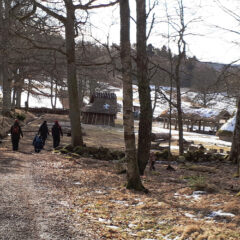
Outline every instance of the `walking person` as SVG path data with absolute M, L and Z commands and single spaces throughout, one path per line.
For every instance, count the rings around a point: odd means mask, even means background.
M 34 136 L 33 144 L 35 152 L 38 153 L 42 150 L 44 145 L 43 144 L 43 140 L 41 136 L 37 134 L 36 134 L 35 138 Z
M 20 137 L 21 135 L 23 139 L 23 134 L 21 128 L 17 119 L 16 119 L 10 130 L 11 136 L 12 145 L 13 151 L 17 151 L 18 149 Z
M 150 155 L 149 160 L 150 168 L 149 169 L 150 171 L 155 170 L 155 167 L 156 157 L 154 152 L 151 152 Z
M 40 135 L 43 142 L 43 147 L 45 144 L 45 140 L 46 142 L 47 137 L 49 134 L 49 130 L 47 125 L 47 121 L 44 121 L 40 127 L 38 133 Z
M 63 136 L 63 133 L 61 127 L 58 122 L 59 121 L 55 121 L 55 122 L 52 128 L 53 145 L 53 148 L 55 148 L 59 146 L 60 142 L 60 135 Z

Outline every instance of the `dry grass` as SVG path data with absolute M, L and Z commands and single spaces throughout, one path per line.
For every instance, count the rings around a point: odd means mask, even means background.
M 188 164 L 184 166 L 182 166 L 189 170 L 199 172 L 214 173 L 216 173 L 216 168 L 214 167 L 205 166 L 201 165 L 194 165 Z
M 240 213 L 240 199 L 238 198 L 239 199 L 235 198 L 237 199 L 232 200 L 229 202 L 225 203 L 223 208 L 225 212 L 227 212 L 239 215 Z

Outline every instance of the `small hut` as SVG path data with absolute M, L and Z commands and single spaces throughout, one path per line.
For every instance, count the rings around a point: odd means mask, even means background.
M 84 107 L 83 106 L 82 113 L 82 123 L 89 124 L 98 125 L 102 125 L 115 126 L 115 122 L 117 111 L 117 99 L 116 94 L 112 93 L 104 92 L 96 92 L 91 96 L 90 103 Z
M 218 136 L 220 140 L 222 140 L 232 142 L 233 134 L 235 128 L 236 120 L 236 114 L 235 116 L 229 119 L 226 123 L 222 125 L 220 129 L 218 130 L 216 135 Z

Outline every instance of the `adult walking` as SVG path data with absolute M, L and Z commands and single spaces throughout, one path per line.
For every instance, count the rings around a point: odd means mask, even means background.
M 17 151 L 18 149 L 20 137 L 21 135 L 23 139 L 23 134 L 21 128 L 17 119 L 16 119 L 10 130 L 11 136 L 12 145 L 13 151 Z
M 53 145 L 53 148 L 55 148 L 59 146 L 60 142 L 60 135 L 63 136 L 63 133 L 61 127 L 58 122 L 59 121 L 55 121 L 55 122 L 52 128 Z
M 38 133 L 40 136 L 43 142 L 43 147 L 45 144 L 45 140 L 46 142 L 47 137 L 49 134 L 49 130 L 47 125 L 47 121 L 44 121 L 40 127 Z

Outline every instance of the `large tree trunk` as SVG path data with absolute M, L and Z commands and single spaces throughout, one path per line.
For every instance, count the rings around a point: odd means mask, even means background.
M 232 145 L 229 159 L 235 163 L 237 163 L 240 153 L 240 97 L 238 98 L 237 107 L 236 122 L 234 131 L 233 136 Z
M 127 188 L 130 189 L 141 190 L 139 191 L 145 190 L 141 182 L 136 155 L 136 150 L 134 128 L 134 122 L 132 108 L 133 110 L 133 102 L 132 79 L 131 51 L 130 42 L 130 15 L 129 4 L 128 0 L 120 0 L 120 7 L 121 29 L 121 60 L 122 66 L 123 88 L 123 116 L 124 132 L 125 148 L 127 163 Z
M 10 11 L 10 2 L 6 0 L 2 2 L 1 0 L 0 14 L 1 20 L 1 24 L 2 32 L 5 34 L 1 34 L 1 38 L 2 42 L 1 41 L 2 51 L 2 59 L 3 79 L 3 104 L 2 111 L 3 115 L 10 115 L 11 107 L 11 81 L 9 77 L 9 68 L 8 64 L 9 48 L 9 37 L 10 17 L 9 13 Z M 3 6 L 3 2 L 4 2 L 4 9 Z
M 148 163 L 151 143 L 152 114 L 151 98 L 150 93 L 149 81 L 147 72 L 148 70 L 147 66 L 146 31 L 146 5 L 145 0 L 136 0 L 137 14 L 137 74 L 139 94 L 140 106 L 139 132 L 138 141 L 138 161 L 140 174 L 143 175 L 147 164 Z
M 76 73 L 75 54 L 75 25 L 74 27 L 75 15 L 74 10 L 72 2 L 70 1 L 71 3 L 68 3 L 67 8 L 67 18 L 65 26 L 66 47 L 67 59 L 67 78 L 68 86 L 69 104 L 70 110 L 69 115 L 71 124 L 71 128 L 72 144 L 73 146 L 82 145 L 83 145 L 83 141 L 81 128 L 80 113 L 79 105 L 78 90 Z

